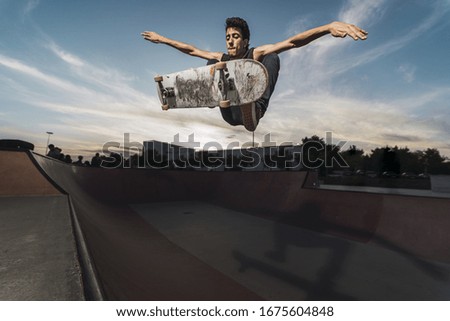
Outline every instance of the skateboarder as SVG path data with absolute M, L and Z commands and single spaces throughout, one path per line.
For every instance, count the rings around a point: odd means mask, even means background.
M 267 109 L 271 95 L 274 90 L 278 75 L 280 65 L 278 54 L 287 50 L 304 46 L 321 37 L 330 34 L 335 37 L 339 37 L 343 38 L 349 36 L 355 40 L 366 40 L 368 33 L 354 25 L 342 22 L 334 22 L 302 32 L 281 42 L 250 48 L 250 32 L 246 21 L 237 17 L 227 18 L 225 27 L 226 37 L 227 54 L 220 52 L 212 52 L 199 49 L 191 45 L 162 36 L 155 32 L 146 31 L 141 34 L 145 39 L 154 43 L 162 43 L 170 46 L 182 52 L 190 55 L 208 60 L 208 64 L 236 59 L 253 59 L 261 62 L 267 68 L 269 79 L 269 84 L 267 89 L 263 96 L 256 102 L 240 106 L 233 106 L 229 108 L 220 108 L 224 120 L 233 126 L 242 125 L 249 131 L 254 131 Z

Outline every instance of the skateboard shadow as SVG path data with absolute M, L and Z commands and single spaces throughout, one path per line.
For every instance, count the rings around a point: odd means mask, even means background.
M 357 300 L 361 299 L 338 291 L 336 285 L 344 273 L 345 264 L 353 250 L 353 245 L 355 241 L 351 241 L 324 234 L 325 230 L 320 227 L 325 225 L 320 221 L 321 207 L 316 203 L 310 202 L 303 205 L 297 213 L 287 214 L 279 218 L 274 222 L 273 235 L 273 248 L 267 249 L 264 253 L 265 258 L 259 259 L 246 255 L 237 250 L 232 251 L 233 256 L 240 264 L 239 272 L 244 272 L 252 268 L 295 286 L 307 293 L 304 300 L 336 300 Z M 447 273 L 437 265 L 420 258 L 388 241 L 378 237 L 372 237 L 371 241 L 382 247 L 395 252 L 400 256 L 406 258 L 425 273 L 435 279 L 440 280 L 448 279 Z M 301 272 L 297 273 L 291 271 L 283 270 L 279 263 L 288 263 L 292 266 L 311 265 L 320 267 L 315 276 L 302 276 Z M 306 249 L 327 249 L 327 255 L 322 251 L 308 251 L 309 254 L 304 257 L 298 257 L 288 256 L 289 247 L 296 247 Z M 306 226 L 313 227 L 314 232 L 305 229 L 302 233 L 298 233 L 299 228 L 292 228 L 300 216 L 303 223 L 307 222 Z M 348 227 L 345 227 L 345 233 L 351 232 Z M 353 231 L 356 236 L 361 231 Z M 335 226 L 335 231 L 341 227 Z M 275 263 L 270 264 L 267 259 Z
M 319 281 L 312 281 L 295 274 L 276 267 L 263 261 L 246 255 L 239 251 L 233 251 L 233 256 L 240 264 L 239 272 L 244 272 L 249 269 L 252 268 L 267 274 L 307 292 L 307 296 L 304 298 L 305 300 L 316 301 L 324 300 L 329 301 L 346 301 L 355 300 L 357 299 L 346 294 L 340 293 L 334 290 L 331 281 L 333 277 L 329 271 L 323 271 L 323 272 Z
M 274 222 L 274 245 L 272 249 L 267 249 L 265 253 L 265 257 L 277 263 L 282 263 L 287 262 L 287 255 L 288 247 L 293 246 L 305 248 L 325 248 L 330 250 L 325 263 L 322 268 L 318 271 L 315 278 L 311 281 L 311 277 L 304 277 L 271 264 L 266 261 L 250 257 L 236 250 L 233 252 L 233 256 L 241 265 L 239 272 L 244 272 L 251 267 L 278 279 L 288 283 L 306 292 L 305 300 L 332 300 L 336 301 L 345 300 L 355 300 L 357 299 L 344 293 L 340 293 L 334 289 L 334 281 L 340 276 L 340 268 L 344 263 L 349 252 L 348 244 L 344 242 L 339 242 L 333 243 L 331 237 L 317 233 L 313 233 L 305 230 L 305 233 L 296 233 L 290 229 L 287 224 L 291 224 L 293 218 L 291 215 L 287 215 Z M 299 212 L 313 225 L 319 216 L 320 212 L 320 207 L 313 203 L 308 203 L 303 206 Z M 298 264 L 308 264 L 307 258 L 299 258 Z M 297 264 L 297 262 L 291 262 L 290 263 Z

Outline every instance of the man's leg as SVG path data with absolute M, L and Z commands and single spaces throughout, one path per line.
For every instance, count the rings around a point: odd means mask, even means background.
M 280 66 L 280 62 L 279 58 L 277 54 L 271 54 L 264 57 L 262 63 L 266 68 L 268 72 L 268 87 L 260 99 L 255 103 L 260 107 L 261 117 L 263 117 L 269 105 L 270 99 L 275 89 L 275 85 L 276 85 L 279 73 Z
M 239 106 L 232 106 L 228 108 L 221 108 L 221 113 L 224 120 L 228 123 L 233 126 L 243 125 L 249 131 L 254 131 L 262 115 L 261 108 L 256 101 L 251 103 Z
M 277 54 L 272 54 L 267 56 L 263 59 L 262 63 L 266 68 L 268 72 L 268 87 L 260 99 L 256 102 L 236 107 L 236 106 L 221 110 L 224 120 L 233 126 L 242 125 L 249 131 L 255 131 L 260 119 L 264 116 L 269 104 L 270 98 L 275 88 L 278 77 L 280 65 L 280 61 Z
M 244 126 L 247 130 L 252 132 L 255 131 L 260 119 L 262 116 L 261 105 L 257 102 L 252 102 L 252 103 L 241 105 L 240 108 L 241 113 L 242 117 L 242 122 Z
M 228 108 L 220 108 L 221 113 L 224 120 L 232 126 L 243 125 L 240 107 L 238 106 L 232 106 Z

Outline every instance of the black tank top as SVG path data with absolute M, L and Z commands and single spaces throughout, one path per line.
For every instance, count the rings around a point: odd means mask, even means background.
M 250 48 L 244 55 L 241 59 L 253 59 L 253 54 L 254 48 Z M 231 57 L 227 54 L 224 53 L 221 59 L 221 61 L 230 61 L 231 59 Z
M 242 59 L 253 59 L 253 56 L 254 48 L 250 48 L 244 55 Z M 220 61 L 230 61 L 231 59 L 231 58 L 228 54 L 224 53 Z M 212 60 L 208 60 L 207 65 L 215 64 L 215 63 L 219 62 L 219 61 L 215 59 L 210 59 Z

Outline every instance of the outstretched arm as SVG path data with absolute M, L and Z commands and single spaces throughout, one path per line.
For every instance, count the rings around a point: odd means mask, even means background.
M 265 45 L 255 48 L 254 53 L 254 58 L 261 61 L 263 57 L 271 53 L 280 53 L 290 49 L 302 47 L 319 38 L 325 35 L 330 34 L 335 37 L 345 38 L 347 35 L 351 37 L 355 40 L 363 40 L 367 39 L 367 32 L 354 25 L 342 22 L 334 22 L 329 24 L 311 29 L 296 35 L 278 43 Z
M 221 60 L 223 53 L 216 52 L 212 52 L 199 49 L 191 45 L 162 36 L 155 32 L 146 31 L 141 34 L 144 39 L 158 44 L 160 43 L 168 45 L 186 54 L 197 57 L 209 60 L 212 59 Z

